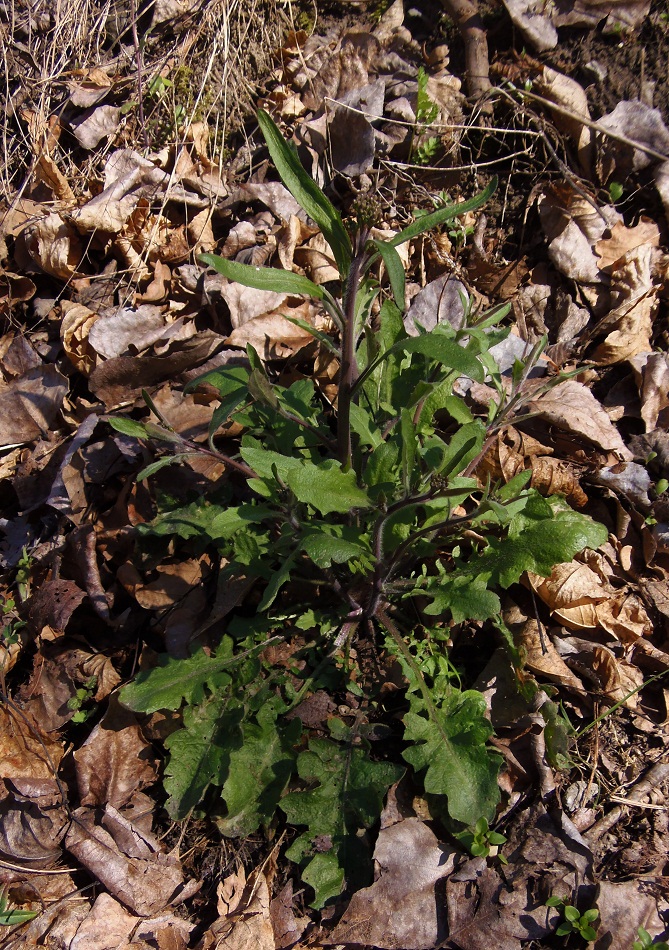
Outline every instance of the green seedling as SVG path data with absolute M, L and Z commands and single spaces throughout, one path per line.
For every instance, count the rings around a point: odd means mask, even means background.
M 563 899 L 555 896 L 549 898 L 546 902 L 546 906 L 560 909 L 564 917 L 563 921 L 556 930 L 556 936 L 566 936 L 572 933 L 577 933 L 588 942 L 594 941 L 597 936 L 596 931 L 591 925 L 600 915 L 596 908 L 589 909 L 581 914 L 575 906 L 565 903 Z
M 7 646 L 17 643 L 19 638 L 19 631 L 26 626 L 26 622 L 20 619 L 16 610 L 16 603 L 12 597 L 8 597 L 0 605 L 0 612 L 2 615 L 2 631 L 0 635 Z
M 638 939 L 634 942 L 632 950 L 656 950 L 669 950 L 669 944 L 665 941 L 654 942 L 654 939 L 643 927 L 639 926 L 637 930 L 637 935 Z
M 482 817 L 477 822 L 473 830 L 461 833 L 457 835 L 458 840 L 465 846 L 474 857 L 497 857 L 502 864 L 508 863 L 505 857 L 499 853 L 499 849 L 507 840 L 505 836 L 490 829 L 487 818 Z
M 72 718 L 72 722 L 77 723 L 84 723 L 90 716 L 93 710 L 87 710 L 83 708 L 93 697 L 97 684 L 97 676 L 91 676 L 84 684 L 84 685 L 76 690 L 74 695 L 67 701 L 67 708 L 74 711 Z
M 612 203 L 614 204 L 622 198 L 624 191 L 623 185 L 617 182 L 613 181 L 608 185 L 609 196 Z
M 387 241 L 373 237 L 363 217 L 351 229 L 304 169 L 268 114 L 257 116 L 272 159 L 284 183 L 328 240 L 341 282 L 323 287 L 294 272 L 245 265 L 207 253 L 200 260 L 241 285 L 311 298 L 333 321 L 329 335 L 293 317 L 340 365 L 336 406 L 322 397 L 309 377 L 283 387 L 251 346 L 245 364 L 220 367 L 188 385 L 214 387 L 219 396 L 205 448 L 184 440 L 145 396 L 159 423 L 116 417 L 111 424 L 121 432 L 165 446 L 169 452 L 140 473 L 141 478 L 202 450 L 226 463 L 231 477 L 217 494 L 159 512 L 152 522 L 138 527 L 137 536 L 182 552 L 209 550 L 219 569 L 219 592 L 252 585 L 254 598 L 236 615 L 229 615 L 219 648 L 183 659 L 162 656 L 155 669 L 142 672 L 120 692 L 123 704 L 137 711 L 181 710 L 182 726 L 167 738 L 166 807 L 172 819 L 206 813 L 227 837 L 244 837 L 281 818 L 297 831 L 286 856 L 298 864 L 317 908 L 336 900 L 343 891 L 371 883 L 373 834 L 387 790 L 407 770 L 455 826 L 473 828 L 478 847 L 497 847 L 489 826 L 497 813 L 500 757 L 489 744 L 492 731 L 482 694 L 464 687 L 448 653 L 452 625 L 474 620 L 495 624 L 517 666 L 521 662 L 502 619 L 499 591 L 517 582 L 526 570 L 547 576 L 555 564 L 606 541 L 607 531 L 557 497 L 545 498 L 528 486 L 530 471 L 503 485 L 480 483 L 474 473 L 490 439 L 529 399 L 523 383 L 546 342 L 537 344 L 506 387 L 489 349 L 510 331 L 499 326 L 509 306 L 475 314 L 465 300 L 462 313 L 429 331 L 405 329 L 405 273 L 396 247 L 483 204 L 495 190 L 495 180 L 477 197 L 424 215 Z M 299 717 L 300 705 L 319 691 L 356 699 L 358 714 L 328 715 L 318 729 L 306 730 Z M 460 377 L 488 383 L 497 394 L 485 418 L 474 417 L 455 385 Z M 244 430 L 238 453 L 221 453 L 218 432 L 232 420 Z M 403 682 L 390 696 L 387 689 L 389 665 Z M 385 728 L 394 742 L 376 741 Z M 374 661 L 361 662 L 367 646 Z

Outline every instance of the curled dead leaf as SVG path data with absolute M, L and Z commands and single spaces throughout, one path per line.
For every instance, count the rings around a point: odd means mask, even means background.
M 99 314 L 80 304 L 64 300 L 61 303 L 62 322 L 61 320 L 60 334 L 64 349 L 73 366 L 88 377 L 99 361 L 97 353 L 89 341 L 89 334 L 92 327 L 99 318 Z
M 65 281 L 77 275 L 84 257 L 83 245 L 74 227 L 57 213 L 53 212 L 26 228 L 24 232 L 26 247 L 31 257 L 46 273 Z

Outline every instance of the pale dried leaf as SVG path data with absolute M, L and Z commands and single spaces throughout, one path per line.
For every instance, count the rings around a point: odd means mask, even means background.
M 548 67 L 545 67 L 538 85 L 542 94 L 552 102 L 574 114 L 589 120 L 590 116 L 587 96 L 582 86 L 575 80 Z M 570 136 L 576 145 L 581 163 L 586 170 L 590 169 L 592 160 L 591 149 L 592 133 L 590 128 L 574 118 L 555 112 L 552 117 L 556 127 Z
M 520 31 L 526 40 L 540 53 L 555 48 L 558 42 L 558 32 L 550 17 L 546 15 L 546 5 L 544 0 L 503 0 L 505 6 L 513 23 Z
M 283 184 L 279 182 L 270 182 L 265 184 L 249 183 L 240 186 L 240 191 L 247 199 L 260 201 L 273 212 L 276 216 L 284 221 L 288 221 L 292 215 L 304 215 L 300 205 Z
M 94 904 L 86 918 L 82 921 L 75 936 L 69 946 L 69 950 L 114 950 L 126 947 L 133 932 L 138 922 L 138 918 L 127 911 L 110 894 L 100 893 L 96 899 Z
M 220 286 L 220 294 L 229 307 L 231 323 L 234 330 L 250 320 L 276 310 L 286 299 L 286 294 L 269 291 L 259 290 L 234 283 L 230 283 Z
M 433 947 L 447 935 L 443 910 L 435 898 L 435 883 L 452 872 L 458 851 L 440 843 L 432 831 L 419 818 L 409 818 L 379 832 L 374 854 L 377 870 L 375 883 L 355 893 L 342 919 L 327 940 L 327 944 L 368 944 L 389 950 L 420 950 Z
M 73 205 L 76 201 L 76 197 L 63 173 L 61 172 L 53 158 L 52 158 L 45 152 L 39 155 L 35 167 L 35 174 L 42 181 L 53 191 L 55 197 L 60 201 Z
M 248 321 L 234 330 L 226 342 L 230 345 L 244 347 L 250 343 L 264 360 L 288 358 L 314 343 L 313 335 L 290 322 L 284 315 L 292 316 L 311 323 L 313 306 L 306 300 L 302 305 L 268 313 Z
M 216 947 L 222 950 L 275 950 L 274 934 L 269 911 L 270 901 L 269 889 L 264 875 L 259 871 L 255 881 L 253 896 L 250 902 L 239 915 L 231 917 L 232 930 L 224 936 L 220 937 Z
M 613 267 L 623 256 L 641 246 L 658 247 L 660 242 L 659 229 L 655 221 L 643 216 L 635 227 L 628 227 L 622 222 L 617 222 L 611 230 L 610 236 L 599 240 L 594 247 L 599 259 L 599 269 L 610 274 Z
M 166 320 L 164 309 L 155 305 L 145 304 L 134 310 L 127 308 L 99 318 L 90 329 L 88 338 L 89 344 L 95 352 L 106 359 L 112 359 L 130 352 L 141 353 L 163 337 Z
M 613 451 L 626 460 L 631 460 L 631 454 L 625 445 L 622 438 L 605 411 L 592 393 L 584 384 L 572 379 L 561 383 L 532 402 L 532 411 L 537 412 L 547 422 L 567 432 L 573 433 L 606 451 Z
M 183 876 L 179 862 L 173 856 L 160 853 L 157 841 L 128 822 L 111 806 L 106 806 L 103 819 L 105 827 L 96 823 L 93 812 L 87 808 L 80 808 L 75 811 L 76 821 L 70 827 L 65 843 L 70 853 L 100 881 L 111 894 L 132 911 L 144 917 L 162 911 L 174 897 L 183 883 Z
M 420 324 L 427 331 L 433 330 L 438 323 L 447 322 L 457 329 L 461 326 L 464 318 L 464 310 L 461 295 L 468 300 L 468 295 L 464 284 L 452 276 L 451 272 L 446 272 L 423 288 L 413 299 L 404 319 L 404 325 L 409 335 L 416 336 L 419 332 L 416 325 Z
M 89 343 L 88 335 L 93 325 L 99 318 L 99 314 L 80 304 L 65 300 L 60 303 L 63 316 L 60 328 L 60 334 L 65 352 L 72 363 L 81 373 L 88 377 L 99 361 L 94 347 Z
M 320 285 L 339 280 L 340 276 L 332 255 L 331 249 L 320 232 L 311 237 L 306 244 L 296 248 L 294 252 L 294 261 L 314 283 Z
M 86 71 L 79 79 L 80 73 L 75 81 L 69 81 L 67 85 L 70 91 L 70 102 L 80 108 L 88 108 L 95 105 L 108 94 L 113 85 L 111 79 L 102 68 L 94 68 Z
M 120 125 L 122 114 L 120 108 L 110 105 L 102 105 L 84 114 L 72 122 L 73 134 L 81 146 L 89 151 L 95 149 L 105 137 L 115 135 Z
M 669 358 L 666 353 L 642 353 L 635 354 L 629 361 L 632 366 L 636 382 L 640 392 L 641 402 L 641 416 L 645 424 L 647 433 L 659 426 L 660 415 L 665 426 L 669 423 L 668 415 L 666 411 L 669 407 Z
M 24 233 L 27 250 L 32 258 L 46 273 L 65 281 L 75 276 L 84 256 L 83 246 L 78 235 L 70 223 L 63 220 L 61 216 L 53 212 L 25 229 Z

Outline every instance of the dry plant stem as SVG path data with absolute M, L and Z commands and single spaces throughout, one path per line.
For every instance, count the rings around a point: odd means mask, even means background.
M 467 89 L 470 97 L 477 98 L 486 94 L 492 88 L 489 76 L 489 62 L 487 36 L 475 3 L 470 0 L 442 0 L 443 7 L 455 22 L 461 34 L 465 47 L 466 75 Z
M 143 102 L 143 90 L 142 51 L 138 36 L 137 25 L 137 0 L 131 0 L 131 19 L 132 35 L 137 67 L 138 112 L 139 120 L 145 147 L 149 148 L 149 142 L 144 113 Z
M 643 778 L 630 787 L 631 799 L 632 804 L 640 804 L 640 799 L 664 782 L 669 778 L 669 764 L 660 762 L 652 766 Z M 592 826 L 584 836 L 588 843 L 592 846 L 618 822 L 626 813 L 627 805 L 617 805 L 614 809 Z
M 589 128 L 601 134 L 646 154 L 660 161 L 669 161 L 669 155 L 664 154 L 643 143 L 629 138 L 604 127 L 599 123 L 554 103 L 550 100 L 531 92 L 518 89 L 514 87 L 513 91 L 521 98 L 526 98 L 539 103 L 551 111 L 576 121 Z

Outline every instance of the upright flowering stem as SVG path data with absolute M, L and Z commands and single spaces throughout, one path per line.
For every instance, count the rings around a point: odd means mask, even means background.
M 344 314 L 345 318 L 342 337 L 341 362 L 339 378 L 337 435 L 339 460 L 345 469 L 351 468 L 352 452 L 350 416 L 350 410 L 353 384 L 357 375 L 357 369 L 355 357 L 356 327 L 356 302 L 361 276 L 364 270 L 365 258 L 364 253 L 358 253 L 352 261 L 346 284 L 344 303 Z

